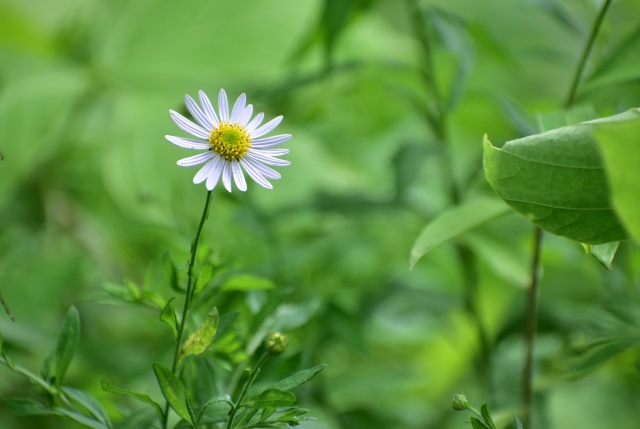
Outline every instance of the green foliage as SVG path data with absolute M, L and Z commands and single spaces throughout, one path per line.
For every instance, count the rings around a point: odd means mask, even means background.
M 180 351 L 180 357 L 177 363 L 180 363 L 183 358 L 190 355 L 198 355 L 203 353 L 212 343 L 216 335 L 219 324 L 219 314 L 217 308 L 214 307 L 212 311 L 209 312 L 205 320 L 200 327 L 187 338 Z
M 154 363 L 153 367 L 157 380 L 163 395 L 175 412 L 181 417 L 193 425 L 194 421 L 193 411 L 191 407 L 187 392 L 182 382 L 168 369 L 160 364 Z

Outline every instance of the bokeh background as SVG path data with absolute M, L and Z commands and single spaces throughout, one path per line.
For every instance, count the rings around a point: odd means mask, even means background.
M 246 194 L 216 189 L 204 239 L 209 255 L 234 271 L 268 278 L 276 288 L 251 292 L 219 292 L 212 301 L 223 312 L 241 310 L 240 339 L 261 332 L 265 305 L 272 310 L 269 322 L 286 329 L 292 342 L 271 373 L 274 377 L 325 362 L 329 367 L 297 393 L 300 403 L 318 419 L 305 425 L 311 428 L 468 428 L 468 415 L 450 410 L 451 395 L 462 391 L 476 405 L 489 400 L 501 426 L 520 410 L 525 295 L 531 247 L 532 225 L 516 214 L 498 219 L 434 250 L 409 271 L 409 250 L 424 225 L 452 204 L 452 185 L 461 200 L 492 192 L 482 177 L 482 134 L 497 143 L 539 131 L 539 118 L 560 109 L 601 2 L 589 0 L 430 0 L 189 0 L 178 2 L 143 0 L 1 0 L 0 15 L 0 289 L 17 320 L 0 315 L 4 348 L 17 362 L 35 372 L 54 345 L 68 306 L 77 305 L 82 316 L 82 338 L 67 383 L 93 393 L 115 417 L 135 405 L 100 391 L 100 378 L 160 398 L 150 363 L 169 362 L 172 342 L 169 329 L 158 321 L 158 310 L 118 303 L 103 287 L 129 280 L 167 298 L 174 295 L 161 275 L 163 254 L 185 263 L 207 190 L 190 182 L 196 170 L 177 167 L 174 161 L 191 154 L 166 142 L 163 135 L 183 135 L 170 119 L 168 109 L 183 111 L 183 97 L 203 89 L 212 99 L 221 87 L 234 99 L 243 91 L 259 112 L 286 118 L 276 131 L 292 134 L 290 162 L 271 191 L 251 183 Z M 640 254 L 633 243 L 623 243 L 610 273 L 574 243 L 547 234 L 544 244 L 535 391 L 538 428 L 636 428 L 640 398 L 640 353 L 634 341 L 603 350 L 588 347 L 596 340 L 640 336 Z M 619 0 L 611 6 L 577 102 L 600 117 L 640 105 L 640 2 Z M 425 120 L 425 110 L 434 108 L 434 94 L 424 80 L 425 54 L 421 31 L 429 37 L 439 93 L 447 102 L 446 122 L 448 142 L 445 146 Z M 0 405 L 0 428 L 78 428 L 73 422 L 49 417 L 16 418 Z M 35 396 L 33 387 L 5 367 L 0 367 L 0 397 Z M 462 245 L 468 257 L 458 257 Z

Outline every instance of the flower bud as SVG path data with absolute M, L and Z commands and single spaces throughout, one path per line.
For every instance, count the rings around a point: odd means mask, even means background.
M 282 354 L 285 350 L 288 344 L 288 338 L 283 334 L 279 332 L 273 332 L 266 336 L 264 340 L 264 345 L 267 352 L 271 355 L 278 355 Z
M 460 394 L 456 394 L 453 396 L 452 405 L 453 409 L 457 411 L 463 411 L 469 409 L 470 409 L 470 405 L 465 396 L 466 395 Z

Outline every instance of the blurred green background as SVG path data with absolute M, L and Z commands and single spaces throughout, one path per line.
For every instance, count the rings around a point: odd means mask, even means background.
M 559 111 L 600 3 L 595 1 L 502 0 L 286 0 L 202 1 L 0 0 L 0 289 L 17 320 L 0 315 L 4 349 L 19 363 L 35 372 L 54 344 L 68 306 L 77 305 L 82 316 L 82 339 L 67 382 L 99 397 L 115 417 L 130 404 L 101 391 L 100 378 L 160 398 L 150 363 L 170 361 L 172 339 L 155 310 L 108 303 L 102 285 L 130 279 L 168 298 L 174 293 L 164 283 L 160 261 L 166 252 L 185 263 L 207 190 L 190 182 L 196 170 L 177 167 L 174 161 L 191 154 L 166 142 L 163 135 L 184 135 L 170 120 L 168 109 L 183 111 L 183 97 L 202 89 L 212 97 L 223 87 L 233 100 L 243 91 L 258 111 L 285 118 L 277 133 L 292 133 L 290 162 L 271 191 L 250 183 L 247 194 L 216 189 L 203 241 L 213 256 L 235 269 L 271 279 L 278 287 L 266 292 L 220 294 L 214 302 L 223 313 L 239 308 L 245 334 L 259 329 L 251 324 L 260 302 L 272 302 L 274 324 L 287 329 L 292 342 L 272 372 L 285 374 L 323 362 L 329 367 L 298 393 L 299 400 L 317 419 L 306 428 L 468 428 L 468 415 L 450 410 L 451 395 L 463 391 L 475 405 L 487 400 L 505 424 L 520 409 L 525 290 L 529 266 L 532 226 L 515 213 L 476 229 L 458 239 L 471 255 L 464 269 L 452 243 L 437 248 L 409 271 L 409 251 L 424 224 L 451 205 L 451 183 L 462 199 L 492 192 L 483 179 L 481 138 L 487 132 L 495 144 L 538 131 L 539 113 Z M 548 234 L 544 243 L 535 391 L 538 428 L 636 428 L 640 397 L 640 352 L 636 344 L 604 350 L 587 347 L 596 340 L 640 336 L 640 254 L 634 243 L 624 242 L 609 273 L 577 244 Z M 578 102 L 601 117 L 640 105 L 640 3 L 634 0 L 615 1 L 602 29 Z M 423 110 L 434 106 L 434 94 L 423 82 L 424 48 L 419 41 L 420 30 L 430 37 L 438 90 L 449 104 L 446 121 L 450 144 L 444 147 L 430 130 Z M 58 418 L 17 418 L 0 406 L 0 429 L 81 427 Z M 0 370 L 0 397 L 33 396 L 33 387 L 3 366 Z

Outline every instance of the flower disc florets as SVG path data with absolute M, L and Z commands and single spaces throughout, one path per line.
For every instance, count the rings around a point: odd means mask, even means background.
M 211 133 L 209 140 L 210 145 L 212 150 L 216 152 L 226 160 L 237 160 L 243 158 L 249 150 L 251 139 L 246 130 L 246 128 L 236 123 L 232 124 L 228 123 L 220 123 Z

